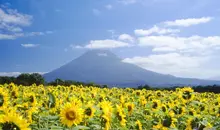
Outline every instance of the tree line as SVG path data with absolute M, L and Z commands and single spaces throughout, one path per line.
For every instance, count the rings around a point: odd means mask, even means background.
M 213 85 L 205 85 L 191 86 L 194 90 L 195 92 L 204 93 L 202 92 L 207 92 L 220 93 L 220 85 L 215 85 L 215 84 Z M 182 88 L 186 86 L 181 86 L 165 87 L 164 88 L 158 87 L 152 87 L 146 84 L 147 85 L 141 85 L 136 88 L 136 89 L 143 90 L 141 89 L 152 90 L 166 90 L 171 91 L 171 90 L 173 91 L 177 88 Z
M 5 84 L 5 83 L 7 84 L 14 83 L 18 85 L 29 86 L 33 84 L 39 85 L 43 84 L 41 85 L 54 85 L 52 86 L 62 85 L 66 86 L 75 85 L 92 86 L 101 88 L 105 88 L 109 87 L 106 85 L 102 85 L 96 84 L 92 82 L 88 83 L 81 82 L 69 80 L 63 80 L 58 78 L 53 81 L 49 82 L 46 82 L 44 78 L 41 74 L 35 73 L 30 74 L 28 73 L 25 73 L 21 74 L 16 77 L 10 76 L 12 77 L 4 76 L 0 76 L 0 84 Z
M 29 86 L 33 84 L 39 85 L 43 84 L 44 85 L 50 85 L 54 86 L 61 85 L 67 86 L 74 85 L 91 86 L 102 88 L 106 88 L 110 87 L 107 85 L 103 85 L 92 83 L 88 83 L 76 81 L 69 80 L 55 79 L 55 80 L 50 82 L 46 82 L 44 78 L 41 74 L 35 73 L 30 74 L 28 73 L 23 73 L 16 77 L 0 76 L 0 84 L 7 84 L 14 83 L 18 85 Z M 220 85 L 210 85 L 204 86 L 201 85 L 197 86 L 192 86 L 195 92 L 209 92 L 220 93 Z M 135 89 L 139 89 L 156 90 L 175 90 L 176 88 L 185 87 L 183 86 L 178 86 L 161 88 L 157 87 L 150 86 L 146 84 L 147 85 L 141 85 L 133 88 Z

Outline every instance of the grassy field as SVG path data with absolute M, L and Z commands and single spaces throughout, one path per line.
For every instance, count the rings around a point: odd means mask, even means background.
M 159 130 L 190 130 L 194 129 L 198 130 L 207 129 L 220 129 L 220 95 L 212 93 L 196 93 L 189 87 L 187 87 L 173 91 L 162 91 L 140 90 L 112 88 L 97 88 L 90 86 L 72 86 L 68 87 L 62 86 L 38 86 L 34 85 L 30 86 L 17 86 L 13 84 L 0 85 L 0 129 L 7 130 L 26 130 L 30 129 L 37 130 L 63 130 L 68 129 L 77 130 L 81 129 L 108 130 L 134 130 L 148 130 L 152 129 Z

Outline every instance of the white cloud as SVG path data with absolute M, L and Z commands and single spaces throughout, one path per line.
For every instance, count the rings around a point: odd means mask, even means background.
M 180 32 L 180 30 L 176 29 L 159 28 L 159 27 L 155 25 L 155 26 L 147 30 L 142 29 L 138 29 L 134 30 L 134 33 L 139 36 L 151 35 L 152 34 L 157 34 L 161 35 L 166 34 L 172 34 Z
M 27 48 L 33 48 L 39 46 L 39 44 L 21 44 L 22 47 Z
M 105 6 L 106 9 L 111 10 L 113 6 L 110 4 L 109 4 Z
M 17 76 L 21 74 L 21 72 L 0 72 L 0 76 Z
M 90 41 L 90 44 L 86 45 L 85 48 L 95 49 L 104 48 L 116 48 L 123 47 L 127 47 L 131 46 L 130 44 L 125 42 L 113 40 L 107 39 L 105 40 L 94 40 Z
M 46 34 L 43 32 L 29 32 L 31 33 L 26 33 L 25 37 L 26 36 L 41 36 Z
M 201 72 L 200 73 L 203 64 L 207 62 L 209 59 L 208 57 L 190 56 L 177 53 L 168 53 L 164 54 L 152 54 L 148 56 L 144 57 L 139 57 L 127 58 L 122 61 L 125 62 L 135 64 L 143 68 L 153 71 L 166 74 L 171 74 L 176 76 L 191 77 L 197 77 Z M 203 76 L 205 76 L 204 73 Z
M 0 32 L 0 40 L 11 40 L 21 37 L 25 37 L 38 36 L 42 36 L 47 34 L 51 34 L 55 32 L 51 31 L 47 31 L 45 32 L 32 32 L 22 33 L 24 32 L 9 34 L 1 34 Z
M 151 50 L 154 52 L 171 52 L 176 51 L 176 49 L 169 47 L 156 47 Z
M 139 41 L 138 45 L 140 46 L 144 46 L 153 47 L 155 52 L 155 47 L 157 51 L 161 50 L 157 48 L 166 48 L 168 48 L 173 51 L 175 50 L 178 51 L 189 51 L 187 50 L 194 51 L 202 50 L 204 51 L 208 51 L 208 49 L 212 49 L 218 46 L 220 46 L 220 36 L 212 36 L 208 37 L 196 36 L 187 37 L 169 36 L 147 36 L 143 37 L 139 37 L 138 40 Z
M 16 10 L 9 9 L 7 6 L 3 8 L 0 7 L 0 40 L 6 39 L 11 40 L 15 39 L 19 37 L 23 37 L 36 36 L 48 34 L 54 33 L 53 31 L 39 32 L 23 32 L 23 27 L 26 26 L 30 26 L 32 22 L 33 17 L 30 15 L 20 13 Z
M 4 34 L 0 34 L 0 40 L 5 39 L 15 39 L 16 37 L 12 35 Z
M 74 46 L 76 45 L 70 45 L 70 47 L 74 49 L 76 48 L 81 49 L 81 48 L 96 49 L 105 49 L 109 48 L 107 49 L 113 48 L 128 47 L 132 46 L 133 45 L 125 42 L 114 40 L 108 39 L 104 39 L 106 40 L 91 40 L 90 43 L 84 46 L 78 46 L 80 45 Z
M 94 9 L 92 10 L 93 14 L 97 16 L 101 14 L 101 11 L 97 9 Z
M 24 36 L 24 34 L 22 33 L 16 33 L 14 34 L 0 34 L 0 40 L 12 40 L 17 38 L 20 37 Z
M 23 31 L 22 28 L 16 26 L 10 25 L 10 26 L 7 24 L 2 22 L 1 24 L 0 22 L 0 30 L 5 30 L 11 32 L 22 32 Z
M 180 19 L 173 21 L 167 21 L 163 23 L 167 26 L 177 26 L 188 27 L 194 25 L 196 25 L 209 22 L 214 18 L 211 17 L 203 17 L 199 18 L 192 18 L 184 19 Z
M 0 72 L 0 76 L 15 76 L 15 77 L 23 73 L 27 73 L 31 74 L 34 73 L 38 73 L 42 75 L 48 72 Z
M 118 40 L 123 41 L 134 42 L 135 39 L 133 37 L 128 34 L 121 34 L 120 36 L 119 34 Z
M 7 9 L 5 12 L 4 10 L 0 8 L 0 19 L 1 23 L 11 24 L 15 25 L 28 26 L 32 23 L 31 22 L 32 16 L 30 15 L 18 13 L 18 11 L 17 10 Z
M 4 9 L 2 8 L 0 8 L 0 32 L 5 32 L 0 34 L 0 40 L 5 39 L 17 39 L 15 38 L 24 36 L 23 30 L 22 27 L 31 25 L 32 17 L 33 16 L 29 15 L 20 13 L 19 14 L 17 10 L 8 9 L 7 7 L 4 7 Z
M 118 2 L 124 4 L 124 5 L 133 4 L 137 2 L 139 0 L 117 0 Z
M 71 43 L 70 48 L 75 49 L 82 49 L 84 47 L 77 45 L 72 45 Z
M 219 53 L 220 43 L 220 36 L 206 36 L 208 37 L 198 36 L 183 37 L 179 36 L 166 36 L 146 36 L 138 37 L 138 41 L 137 45 L 141 47 L 147 47 L 152 49 L 152 53 L 147 56 L 136 56 L 124 59 L 123 61 L 126 62 L 135 64 L 144 68 L 150 70 L 161 73 L 167 74 L 171 74 L 177 76 L 183 77 L 187 77 L 206 78 L 212 75 L 217 75 L 220 73 L 208 65 L 211 63 L 215 64 L 212 59 L 218 57 Z

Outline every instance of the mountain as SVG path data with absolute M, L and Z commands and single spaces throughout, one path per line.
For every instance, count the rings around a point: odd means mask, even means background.
M 106 84 L 112 86 L 112 85 L 125 86 L 134 87 L 139 85 L 148 84 L 154 86 L 163 86 L 186 85 L 205 85 L 220 84 L 220 81 L 213 81 L 196 79 L 186 78 L 181 78 L 170 75 L 166 75 L 158 73 L 148 70 L 144 69 L 133 64 L 122 62 L 122 59 L 121 59 L 111 52 L 107 50 L 90 50 L 81 56 L 72 61 L 67 64 L 44 75 L 46 81 L 51 81 L 58 78 L 65 80 L 72 80 L 86 82 L 92 82 L 100 84 Z
M 217 76 L 213 77 L 207 79 L 209 80 L 216 80 L 220 81 L 220 76 Z

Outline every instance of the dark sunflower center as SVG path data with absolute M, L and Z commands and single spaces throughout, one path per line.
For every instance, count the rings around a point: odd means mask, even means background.
M 189 91 L 185 91 L 184 93 L 183 91 L 183 96 L 182 96 L 185 100 L 190 99 L 191 99 L 192 96 L 190 92 Z
M 159 93 L 158 91 L 157 96 L 159 96 L 160 98 L 161 94 L 160 91 Z
M 192 121 L 190 124 L 192 128 L 196 128 L 198 124 L 197 122 L 199 121 L 196 119 L 195 119 L 193 120 Z
M 193 111 L 189 111 L 189 115 L 192 115 L 193 117 L 194 113 Z
M 85 114 L 89 116 L 93 115 L 92 114 L 92 112 L 91 108 L 87 108 L 85 111 Z
M 12 93 L 12 97 L 16 99 L 17 98 L 16 93 L 14 90 Z
M 129 112 L 132 111 L 132 106 L 130 105 L 128 105 L 128 110 Z
M 6 123 L 4 123 L 2 129 L 3 130 L 20 130 L 20 128 L 16 125 L 14 123 L 8 122 Z
M 76 119 L 76 115 L 75 111 L 70 111 L 66 112 L 66 118 L 69 120 L 75 120 Z
M 203 107 L 202 105 L 200 108 L 200 111 L 204 111 L 205 109 L 204 105 Z
M 103 97 L 100 97 L 99 100 L 100 102 L 103 101 Z
M 163 112 L 166 112 L 166 107 L 163 106 L 162 109 Z
M 166 117 L 166 119 L 164 119 L 162 125 L 165 127 L 170 127 L 172 123 L 172 119 L 170 117 Z
M 179 114 L 182 114 L 183 112 L 183 108 L 179 108 Z
M 121 121 L 124 119 L 122 117 L 118 112 L 117 116 L 120 122 Z
M 30 96 L 30 102 L 33 103 L 34 101 L 34 97 L 32 96 Z
M 153 102 L 153 106 L 152 106 L 155 110 L 158 106 L 157 102 Z
M 0 95 L 0 107 L 3 106 L 4 102 L 4 98 L 3 95 Z

